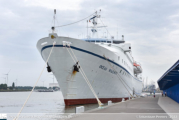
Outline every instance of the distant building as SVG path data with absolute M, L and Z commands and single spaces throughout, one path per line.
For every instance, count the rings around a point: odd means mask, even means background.
M 179 76 L 178 78 L 179 74 L 179 60 L 164 73 L 158 81 L 157 81 L 160 88 L 160 90 L 161 90 L 165 93 L 166 91 L 167 96 L 179 103 Z
M 49 87 L 53 88 L 54 87 L 59 87 L 59 84 L 57 83 L 49 83 Z

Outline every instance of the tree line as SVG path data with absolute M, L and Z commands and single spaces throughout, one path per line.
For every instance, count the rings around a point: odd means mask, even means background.
M 32 90 L 33 87 L 31 86 L 15 86 L 15 84 L 13 81 L 12 86 L 9 86 L 8 88 L 7 84 L 0 84 L 0 90 L 7 90 L 9 88 L 11 90 L 15 89 L 18 90 Z M 35 89 L 47 89 L 47 87 L 36 86 Z

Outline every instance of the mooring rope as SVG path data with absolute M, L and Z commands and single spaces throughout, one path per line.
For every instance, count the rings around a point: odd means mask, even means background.
M 83 70 L 80 64 L 79 64 L 80 65 L 80 72 L 94 95 L 95 97 L 98 102 L 99 106 L 101 107 L 102 105 L 101 101 L 99 99 L 97 96 L 86 75 L 85 75 L 85 72 Z M 71 49 L 72 52 L 74 56 L 74 58 L 73 58 L 73 56 L 71 55 L 70 51 L 66 48 L 72 58 L 75 64 L 78 61 L 74 53 Z M 71 48 L 70 45 L 69 48 Z M 74 58 L 75 58 L 75 59 Z M 76 59 L 76 60 L 75 59 Z
M 89 81 L 89 84 L 94 92 L 97 98 L 98 98 L 94 90 L 87 77 L 83 69 L 80 64 L 81 63 L 79 63 L 82 73 L 83 73 L 87 80 L 88 83 Z M 77 62 L 78 60 L 76 56 L 70 46 L 69 47 L 73 54 L 76 60 Z M 100 100 L 98 99 L 100 104 L 102 104 Z
M 21 113 L 26 104 L 30 97 L 32 93 L 40 78 L 45 68 L 50 57 L 55 44 L 56 44 L 55 40 L 53 43 L 53 46 L 46 61 L 44 66 L 35 84 L 29 95 L 23 105 L 17 116 L 14 120 L 18 120 L 19 116 Z

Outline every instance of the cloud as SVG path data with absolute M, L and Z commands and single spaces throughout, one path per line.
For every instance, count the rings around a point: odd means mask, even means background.
M 148 1 L 138 0 L 134 1 L 130 0 L 116 0 L 112 1 L 108 0 L 100 0 L 96 1 L 92 0 L 84 0 L 86 1 L 78 0 L 73 1 L 67 0 L 18 0 L 20 1 L 12 0 L 0 0 L 0 27 L 1 25 L 0 34 L 0 49 L 1 67 L 0 72 L 3 73 L 11 68 L 16 70 L 11 72 L 12 78 L 10 79 L 15 79 L 17 74 L 23 73 L 20 75 L 23 79 L 27 79 L 28 82 L 22 82 L 22 84 L 33 85 L 39 72 L 43 66 L 44 62 L 41 57 L 36 48 L 36 44 L 39 39 L 47 36 L 52 25 L 53 13 L 53 9 L 57 9 L 57 15 L 58 25 L 68 24 L 83 18 L 91 14 L 96 10 L 102 9 L 101 16 L 103 21 L 108 27 L 109 33 L 117 38 L 117 30 L 119 39 L 122 33 L 125 37 L 126 42 L 132 43 L 132 50 L 134 59 L 142 63 L 143 71 L 144 71 L 143 76 L 157 81 L 164 72 L 177 60 L 179 55 L 178 40 L 179 26 L 178 22 L 179 18 L 178 14 L 179 2 L 171 0 L 172 1 L 164 0 L 152 0 Z M 58 28 L 58 35 L 64 36 L 68 36 L 76 38 L 80 36 L 86 36 L 86 21 L 81 21 L 83 22 L 62 28 Z M 105 30 L 101 30 L 101 33 L 100 38 Z M 45 76 L 49 75 L 46 72 Z M 45 80 L 49 78 L 44 77 Z M 29 78 L 29 73 L 31 74 Z
M 26 7 L 30 6 L 43 7 L 48 9 L 52 9 L 56 8 L 58 10 L 81 10 L 79 9 L 83 6 L 80 6 L 80 2 L 81 4 L 82 0 L 77 0 L 73 1 L 69 0 L 44 0 L 40 1 L 32 0 L 25 0 L 24 2 Z

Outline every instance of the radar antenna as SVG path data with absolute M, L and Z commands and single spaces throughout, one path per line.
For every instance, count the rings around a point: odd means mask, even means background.
M 98 24 L 98 18 L 99 18 L 102 16 L 98 14 L 102 11 L 101 10 L 100 8 L 99 13 L 96 11 L 92 18 L 89 19 L 89 21 L 90 23 L 92 19 L 92 24 L 94 25 L 88 28 L 93 28 L 91 30 L 93 34 L 93 37 L 95 37 L 95 35 L 97 32 L 97 28 L 108 27 L 106 26 L 97 26 Z

